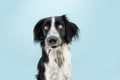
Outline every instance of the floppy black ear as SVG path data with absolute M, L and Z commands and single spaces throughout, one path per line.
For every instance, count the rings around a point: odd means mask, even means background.
M 44 36 L 42 28 L 44 20 L 40 20 L 35 26 L 33 31 L 34 37 L 34 41 L 36 42 L 40 42 L 44 40 Z
M 68 38 L 69 41 L 71 42 L 73 38 L 77 39 L 79 37 L 78 34 L 79 29 L 78 29 L 77 25 L 71 22 L 68 22 L 69 29 L 68 34 L 69 37 Z
M 67 17 L 64 15 L 62 17 L 65 23 L 66 33 L 65 40 L 66 38 L 67 43 L 70 43 L 74 37 L 76 40 L 79 36 L 78 35 L 79 29 L 76 24 L 72 23 L 73 22 L 68 21 Z

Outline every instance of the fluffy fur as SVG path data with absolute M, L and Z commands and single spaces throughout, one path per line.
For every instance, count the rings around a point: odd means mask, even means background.
M 65 15 L 60 16 L 50 17 L 42 19 L 35 25 L 34 30 L 34 41 L 38 43 L 40 43 L 42 50 L 42 56 L 38 64 L 38 69 L 37 80 L 71 80 L 71 57 L 69 45 L 71 42 L 73 38 L 78 38 L 78 30 L 79 30 L 77 26 L 73 23 L 69 21 Z

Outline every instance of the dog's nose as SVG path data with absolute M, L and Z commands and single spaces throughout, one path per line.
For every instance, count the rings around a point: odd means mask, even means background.
M 55 39 L 50 39 L 49 42 L 50 44 L 54 44 L 58 41 Z
M 57 43 L 58 39 L 57 37 L 53 36 L 51 37 L 49 37 L 47 41 L 50 45 L 55 45 Z

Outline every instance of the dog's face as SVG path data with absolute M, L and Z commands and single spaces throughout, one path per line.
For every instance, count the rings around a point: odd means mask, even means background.
M 45 18 L 39 21 L 36 25 L 34 29 L 34 41 L 36 42 L 40 42 L 42 46 L 46 45 L 52 48 L 55 48 L 62 45 L 64 43 L 68 43 L 66 44 L 70 43 L 73 37 L 78 37 L 78 27 L 73 23 L 68 21 L 65 15 L 61 16 L 59 16 L 53 17 Z

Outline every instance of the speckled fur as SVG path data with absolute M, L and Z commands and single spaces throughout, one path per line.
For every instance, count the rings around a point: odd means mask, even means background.
M 45 62 L 45 64 L 46 72 L 45 70 L 46 80 L 71 80 L 71 57 L 69 49 L 69 45 L 65 44 L 64 45 L 56 49 L 50 49 L 50 48 L 46 46 L 45 49 L 47 52 L 49 56 L 48 55 L 49 59 L 49 63 L 46 64 Z

